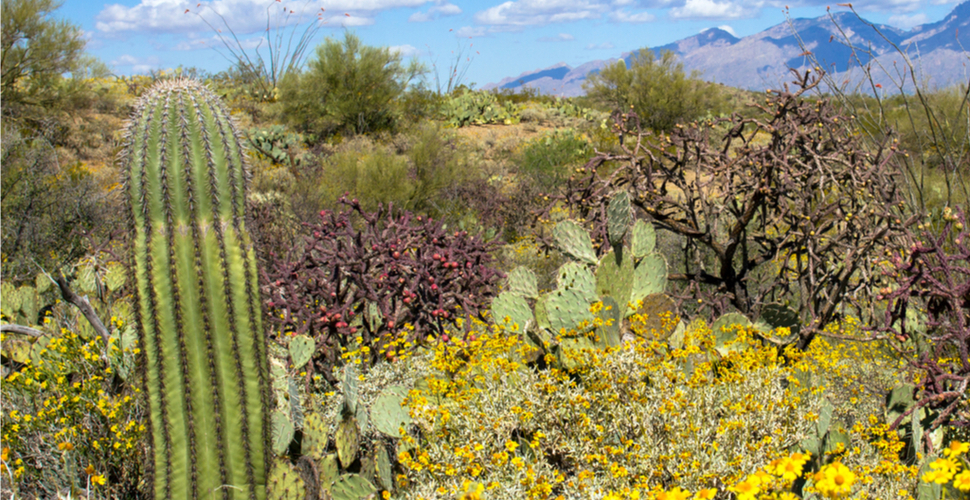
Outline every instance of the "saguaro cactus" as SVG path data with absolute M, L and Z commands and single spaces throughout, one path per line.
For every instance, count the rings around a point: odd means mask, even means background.
M 244 223 L 246 176 L 241 143 L 234 126 L 218 98 L 195 80 L 180 79 L 158 83 L 141 98 L 128 125 L 122 158 L 128 207 L 131 263 L 137 303 L 136 314 L 144 355 L 145 379 L 150 406 L 155 498 L 173 499 L 202 498 L 232 498 L 265 499 L 268 469 L 270 388 L 266 339 L 261 323 L 255 254 Z

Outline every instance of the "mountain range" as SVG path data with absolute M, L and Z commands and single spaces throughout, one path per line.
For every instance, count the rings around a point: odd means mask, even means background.
M 897 89 L 904 66 L 901 51 L 913 62 L 918 80 L 935 88 L 970 81 L 970 0 L 957 6 L 942 20 L 917 26 L 907 31 L 886 25 L 871 23 L 850 12 L 841 12 L 812 19 L 800 18 L 776 25 L 758 33 L 741 38 L 719 28 L 712 28 L 690 37 L 651 49 L 655 54 L 662 50 L 675 51 L 687 72 L 698 71 L 702 79 L 727 85 L 752 90 L 776 89 L 791 79 L 788 68 L 808 69 L 817 62 L 833 76 L 836 83 L 852 89 L 864 81 L 866 76 L 859 65 L 871 65 L 873 81 L 867 85 L 879 84 L 886 89 Z M 588 74 L 596 72 L 620 58 L 587 62 L 576 67 L 562 63 L 485 85 L 485 89 L 519 89 L 526 85 L 543 93 L 567 97 L 585 94 L 582 86 Z M 620 56 L 629 65 L 634 53 L 629 51 Z M 907 73 L 903 88 L 912 89 L 912 79 Z

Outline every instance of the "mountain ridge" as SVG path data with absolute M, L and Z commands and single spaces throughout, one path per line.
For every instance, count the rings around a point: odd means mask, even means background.
M 720 28 L 710 28 L 698 34 L 650 49 L 656 53 L 662 50 L 674 51 L 687 72 L 698 71 L 702 79 L 745 89 L 760 90 L 779 87 L 789 80 L 789 68 L 804 70 L 811 67 L 812 58 L 805 56 L 806 49 L 833 76 L 833 80 L 851 90 L 866 80 L 860 65 L 870 64 L 890 70 L 898 66 L 900 56 L 895 47 L 903 49 L 918 70 L 917 78 L 935 87 L 967 82 L 970 57 L 970 0 L 958 5 L 941 20 L 925 23 L 906 31 L 888 25 L 872 23 L 848 11 L 812 18 L 798 18 L 772 26 L 758 33 L 739 38 Z M 630 62 L 633 52 L 626 52 L 616 58 L 593 60 L 574 67 L 562 62 L 485 85 L 484 89 L 516 90 L 526 86 L 547 94 L 569 97 L 585 94 L 582 85 L 587 75 L 621 59 Z M 897 89 L 898 85 L 886 71 L 874 69 L 872 83 L 888 89 Z M 912 82 L 907 75 L 904 87 L 911 91 Z

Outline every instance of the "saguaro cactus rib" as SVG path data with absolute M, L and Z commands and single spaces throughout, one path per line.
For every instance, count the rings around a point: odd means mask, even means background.
M 230 120 L 215 96 L 195 81 L 177 80 L 156 85 L 142 98 L 129 125 L 124 158 L 132 234 L 133 266 L 139 304 L 137 318 L 144 348 L 154 450 L 155 496 L 163 498 L 265 498 L 269 433 L 269 398 L 267 349 L 259 315 L 254 250 L 244 226 L 245 176 L 241 145 Z

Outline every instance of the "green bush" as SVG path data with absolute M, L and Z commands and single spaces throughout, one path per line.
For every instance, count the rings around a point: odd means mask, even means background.
M 309 69 L 302 72 L 291 71 L 280 82 L 279 91 L 283 114 L 290 124 L 306 134 L 312 134 L 318 139 L 337 133 L 356 134 L 393 129 L 398 121 L 395 102 L 404 92 L 410 81 L 421 70 L 418 64 L 403 65 L 399 54 L 388 49 L 363 45 L 357 36 L 347 33 L 343 42 L 329 38 L 316 48 L 316 57 L 309 62 Z
M 639 50 L 632 58 L 629 68 L 623 59 L 605 67 L 598 73 L 590 75 L 584 85 L 588 98 L 611 109 L 625 112 L 631 109 L 637 113 L 643 126 L 657 131 L 670 131 L 675 125 L 695 120 L 706 115 L 719 115 L 726 106 L 725 99 L 717 86 L 701 81 L 697 72 L 687 75 L 673 52 L 663 51 L 658 59 L 651 50 L 645 48 Z
M 592 149 L 585 137 L 571 129 L 555 131 L 527 144 L 520 153 L 518 161 L 520 172 L 534 182 L 546 193 L 554 191 L 564 184 L 569 175 L 569 166 L 580 164 L 586 160 L 592 153 Z
M 320 208 L 333 208 L 337 199 L 345 193 L 359 200 L 365 210 L 375 210 L 378 204 L 393 202 L 396 207 L 419 213 L 439 216 L 455 209 L 448 200 L 467 176 L 456 137 L 427 121 L 396 137 L 393 145 L 386 145 L 366 137 L 358 137 L 342 144 L 334 154 L 323 160 L 321 168 L 328 181 L 315 187 Z

